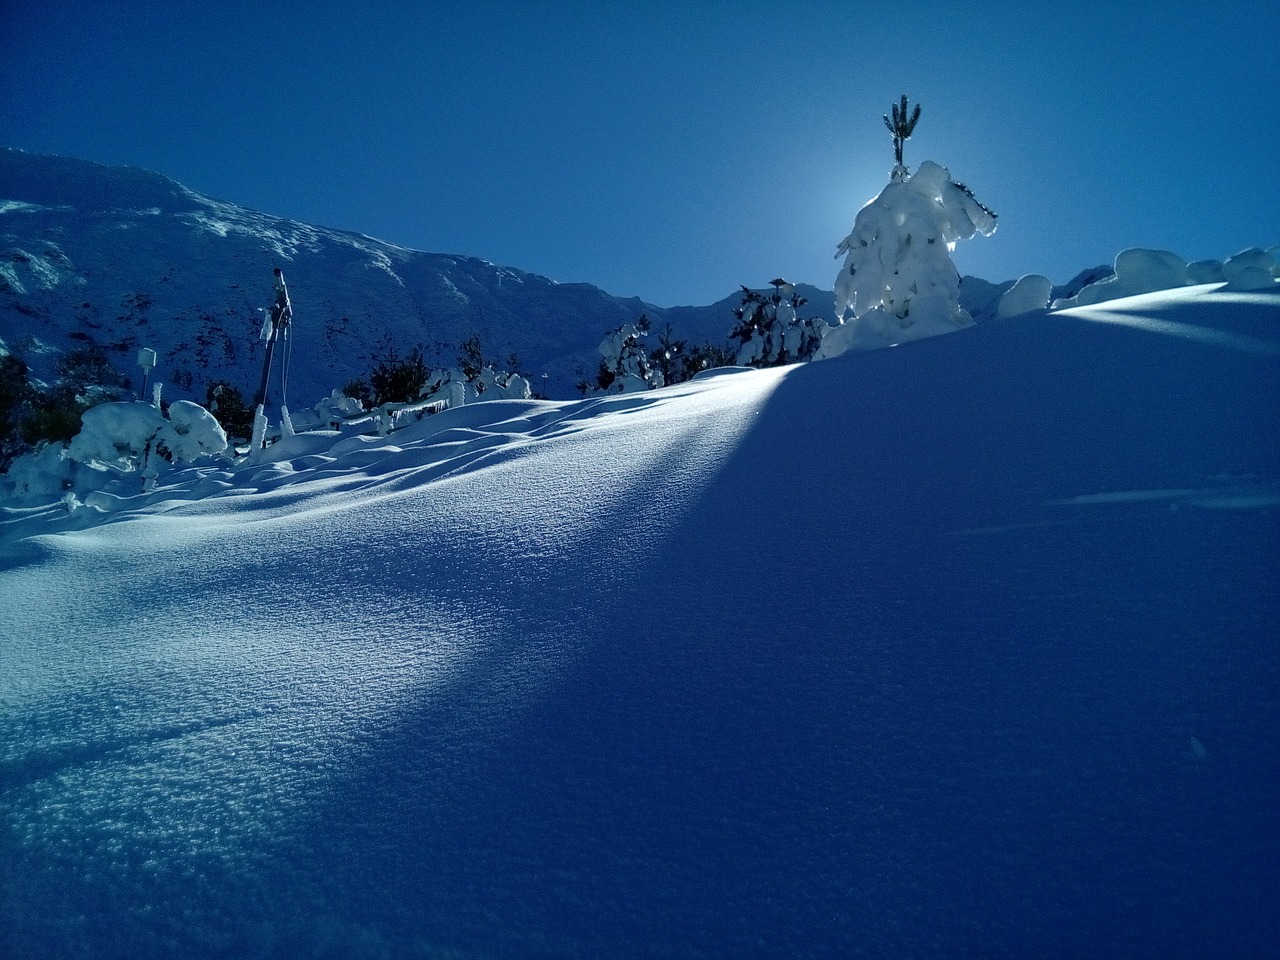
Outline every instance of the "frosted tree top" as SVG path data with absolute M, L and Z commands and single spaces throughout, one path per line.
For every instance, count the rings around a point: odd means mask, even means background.
M 849 341 L 848 349 L 863 349 L 946 333 L 974 322 L 959 305 L 959 275 L 949 255 L 956 242 L 980 234 L 987 237 L 995 232 L 997 217 L 942 165 L 926 160 L 913 175 L 902 161 L 904 141 L 910 137 L 921 114 L 919 105 L 909 113 L 906 95 L 883 120 L 893 137 L 896 162 L 885 189 L 858 212 L 852 231 L 839 243 L 836 256 L 846 258 L 835 282 L 837 315 L 852 311 L 852 328 L 836 339 Z

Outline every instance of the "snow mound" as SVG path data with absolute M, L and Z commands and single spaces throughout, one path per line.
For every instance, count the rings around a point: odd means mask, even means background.
M 1273 288 L 1280 273 L 1274 248 L 1268 252 L 1255 247 L 1238 253 L 1225 261 L 1203 260 L 1188 263 L 1173 252 L 1140 248 L 1123 250 L 1116 258 L 1114 275 L 1084 287 L 1075 297 L 1055 300 L 1052 306 L 1055 310 L 1087 305 L 1190 285 L 1226 282 L 1231 290 L 1263 290 Z
M 1274 286 L 1277 278 L 1280 274 L 1280 266 L 1272 252 L 1264 251 L 1258 248 L 1250 248 L 1234 255 L 1222 264 L 1222 277 L 1227 283 L 1228 289 L 1247 291 L 1268 289 Z
M 1015 316 L 1044 309 L 1048 306 L 1052 289 L 1051 281 L 1046 277 L 1039 275 L 1028 275 L 1021 278 L 1001 297 L 997 310 L 997 316 L 1002 318 Z
M 1081 306 L 1183 286 L 1187 285 L 1187 262 L 1176 254 L 1168 251 L 1132 247 L 1121 252 L 1116 256 L 1113 276 L 1098 281 L 1083 288 L 1074 298 L 1053 301 L 1053 309 Z

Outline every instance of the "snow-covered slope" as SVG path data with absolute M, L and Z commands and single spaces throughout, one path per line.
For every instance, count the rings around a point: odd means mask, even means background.
M 663 391 L 573 403 L 502 401 L 450 410 L 384 440 L 301 434 L 253 466 L 211 462 L 163 474 L 151 495 L 123 488 L 76 512 L 6 512 L 0 601 L 0 946 L 5 956 L 842 957 L 1264 957 L 1278 940 L 1280 883 L 1280 594 L 1278 588 L 1280 297 L 1192 288 L 1052 314 L 1027 315 L 876 353 L 775 370 L 729 372 Z

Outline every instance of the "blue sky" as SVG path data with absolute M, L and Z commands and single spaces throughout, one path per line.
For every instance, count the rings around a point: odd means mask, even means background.
M 1060 282 L 1130 246 L 1164 247 L 1192 260 L 1280 242 L 1280 110 L 1275 93 L 1277 51 L 1268 3 L 1113 3 L 648 2 L 224 3 L 7 0 L 0 7 L 0 144 L 153 169 L 204 193 L 288 218 L 358 231 L 417 249 L 470 255 L 664 305 L 707 302 L 778 275 L 830 288 L 838 267 L 832 255 L 860 206 L 879 191 L 892 164 L 892 147 L 880 117 L 903 91 L 924 107 L 923 117 L 905 152 L 909 167 L 929 158 L 945 165 L 1002 217 L 997 235 L 960 244 L 955 258 L 961 271 L 1000 281 L 1036 271 Z

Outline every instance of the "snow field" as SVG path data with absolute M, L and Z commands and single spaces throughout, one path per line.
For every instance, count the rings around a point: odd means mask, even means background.
M 262 463 L 203 460 L 161 472 L 152 491 L 101 490 L 77 510 L 36 502 L 6 510 L 0 553 L 0 712 L 9 735 L 0 747 L 1 943 L 12 956 L 831 956 L 1062 956 L 1263 955 L 1275 939 L 1277 719 L 1275 525 L 1280 439 L 1259 412 L 1276 407 L 1280 296 L 1196 288 L 1063 312 L 1029 314 L 886 350 L 770 371 L 728 371 L 670 389 L 570 403 L 502 401 L 453 409 L 383 439 L 302 433 L 271 448 Z

